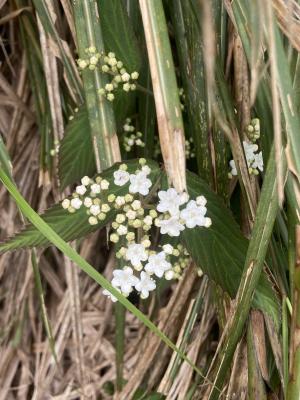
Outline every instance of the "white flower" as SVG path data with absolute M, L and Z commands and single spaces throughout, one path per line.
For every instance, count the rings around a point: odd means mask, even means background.
M 117 223 L 122 224 L 124 221 L 125 223 L 126 218 L 124 214 L 117 214 L 116 219 L 115 219 Z
M 81 207 L 82 203 L 82 201 L 78 198 L 73 198 L 70 203 L 73 208 L 75 209 L 79 209 Z
M 160 220 L 159 219 L 157 227 L 159 225 L 161 234 L 167 234 L 170 236 L 175 237 L 179 236 L 181 231 L 185 229 L 184 227 L 176 216 L 174 216 L 170 218 L 165 220 Z
M 170 280 L 174 278 L 174 272 L 172 270 L 168 270 L 165 274 L 164 276 L 166 280 Z
M 187 205 L 185 209 L 181 211 L 180 216 L 185 222 L 186 226 L 189 228 L 193 228 L 196 226 L 204 226 L 205 224 L 205 215 L 207 210 L 206 207 L 202 206 L 198 206 L 196 202 L 192 199 Z
M 101 179 L 100 185 L 101 189 L 106 190 L 109 188 L 109 182 L 107 180 L 103 179 L 102 181 Z
M 136 211 L 132 210 L 130 210 L 126 213 L 126 217 L 130 220 L 134 220 L 136 217 Z
M 105 290 L 107 289 L 103 290 L 103 294 L 110 298 L 112 302 L 116 302 L 117 300 L 118 299 L 107 290 Z M 116 287 L 115 289 L 119 291 Z
M 263 171 L 264 167 L 263 159 L 262 154 L 262 152 L 258 152 L 260 153 L 254 155 L 254 161 L 252 165 L 253 168 L 257 168 L 261 171 Z
M 130 75 L 126 72 L 122 74 L 122 81 L 124 82 L 128 82 L 130 79 Z
M 204 226 L 207 228 L 211 226 L 212 225 L 212 221 L 211 218 L 207 217 L 206 216 Z
M 96 217 L 92 216 L 90 217 L 89 217 L 88 221 L 90 225 L 97 225 L 98 223 L 98 221 Z
M 135 80 L 138 79 L 139 75 L 140 74 L 136 71 L 135 71 L 131 73 L 131 78 Z
M 84 185 L 79 185 L 81 186 L 77 186 L 76 189 L 76 193 L 81 194 L 79 195 L 84 195 L 87 189 L 86 188 Z
M 243 141 L 243 146 L 247 163 L 248 168 L 252 168 L 257 169 L 257 168 L 261 171 L 263 171 L 263 163 L 262 152 L 261 152 L 257 154 L 255 153 L 258 149 L 258 145 L 256 144 L 246 142 L 248 141 Z M 236 176 L 237 172 L 236 165 L 234 160 L 230 160 L 229 164 L 231 168 L 231 174 Z
M 149 273 L 150 274 L 155 274 L 159 279 L 163 276 L 165 272 L 171 269 L 171 264 L 165 259 L 166 255 L 163 250 L 161 252 L 149 256 L 148 262 L 145 266 L 145 271 Z
M 232 160 L 229 162 L 230 168 L 231 166 L 231 171 L 230 171 L 233 176 L 236 176 L 237 175 L 237 171 L 236 167 L 235 162 L 236 161 Z
M 91 185 L 91 192 L 95 194 L 99 194 L 101 190 L 101 188 L 99 184 L 98 184 L 95 183 Z
M 243 141 L 243 146 L 245 154 L 247 161 L 251 161 L 250 162 L 254 159 L 254 154 L 258 149 L 258 145 L 256 144 L 248 143 L 247 141 Z
M 205 206 L 207 202 L 206 198 L 203 196 L 199 196 L 196 198 L 196 202 L 198 206 Z
M 122 235 L 126 235 L 128 231 L 127 227 L 124 225 L 120 225 L 117 230 L 117 233 L 122 236 Z
M 144 224 L 150 226 L 152 225 L 153 220 L 151 216 L 149 215 L 147 215 L 143 220 Z
M 138 210 L 141 208 L 141 202 L 138 200 L 134 200 L 131 205 L 133 210 L 137 211 Z
M 68 209 L 70 205 L 70 200 L 68 199 L 64 199 L 62 202 L 62 206 L 64 209 Z
M 135 283 L 135 287 L 137 291 L 141 293 L 141 297 L 145 299 L 146 298 L 149 296 L 149 291 L 151 291 L 155 289 L 156 287 L 155 281 L 146 273 L 143 270 L 140 275 L 140 279 L 136 285 Z
M 127 295 L 132 291 L 133 287 L 134 286 L 139 282 L 138 278 L 133 275 L 133 269 L 129 267 L 125 267 L 123 270 L 119 269 L 113 271 L 113 275 L 112 284 L 115 287 L 120 287 L 121 292 L 125 295 Z
M 149 192 L 149 188 L 151 187 L 152 183 L 147 177 L 146 173 L 142 171 L 140 171 L 136 173 L 138 174 L 131 174 L 130 177 L 130 181 L 129 192 L 132 193 L 139 193 L 142 195 L 146 196 Z
M 121 206 L 125 204 L 125 200 L 124 196 L 117 196 L 115 200 L 116 205 Z
M 172 254 L 174 248 L 173 247 L 171 244 L 166 244 L 162 246 L 163 249 L 166 254 Z
M 87 197 L 84 199 L 84 206 L 89 208 L 93 203 L 91 198 Z
M 114 184 L 118 186 L 122 186 L 126 184 L 129 180 L 129 173 L 126 171 L 122 170 L 118 169 L 120 170 L 115 171 L 113 175 L 114 175 Z
M 144 246 L 141 244 L 133 243 L 128 246 L 128 248 L 126 252 L 126 259 L 129 260 L 134 267 L 138 267 L 141 263 L 141 261 L 146 261 L 148 257 L 147 253 Z
M 171 216 L 174 216 L 179 214 L 179 206 L 183 204 L 184 204 L 185 200 L 174 188 L 170 188 L 166 191 L 160 191 L 158 192 L 159 202 L 157 206 L 157 210 L 160 212 L 169 212 Z
M 98 216 L 96 215 L 100 214 L 100 206 L 98 205 L 92 205 L 89 210 L 90 210 L 90 213 L 95 216 Z
M 143 166 L 142 167 L 142 171 L 147 175 L 149 175 L 151 172 L 151 170 L 149 166 L 145 165 Z

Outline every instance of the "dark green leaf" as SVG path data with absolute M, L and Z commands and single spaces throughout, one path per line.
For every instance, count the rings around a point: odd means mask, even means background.
M 74 116 L 74 119 L 69 122 L 66 128 L 64 137 L 60 145 L 59 156 L 59 175 L 61 187 L 63 189 L 70 184 L 72 184 L 80 179 L 84 175 L 92 176 L 96 173 L 96 168 L 89 123 L 87 110 L 85 106 L 82 106 Z
M 105 48 L 107 52 L 111 51 L 115 53 L 117 58 L 122 61 L 129 72 L 139 71 L 141 63 L 141 59 L 137 42 L 131 23 L 122 3 L 120 0 L 98 0 L 99 9 L 102 29 Z
M 187 229 L 183 232 L 182 239 L 189 252 L 196 263 L 210 279 L 214 280 L 219 285 L 233 297 L 234 297 L 239 286 L 248 247 L 248 240 L 244 238 L 237 224 L 228 208 L 223 203 L 219 196 L 214 193 L 203 180 L 191 173 L 187 173 L 187 183 L 190 196 L 194 198 L 199 195 L 204 195 L 207 200 L 208 215 L 212 220 L 212 226 L 208 229 L 203 227 L 192 229 Z M 277 299 L 270 283 L 265 275 L 262 275 L 259 285 L 254 297 L 254 306 L 259 308 L 269 314 L 274 320 L 278 322 L 278 315 L 279 305 Z

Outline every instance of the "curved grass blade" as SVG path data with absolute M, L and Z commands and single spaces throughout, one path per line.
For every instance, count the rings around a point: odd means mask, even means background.
M 214 380 L 214 385 L 218 387 L 223 387 L 235 350 L 243 332 L 244 325 L 248 317 L 254 292 L 258 285 L 265 259 L 277 212 L 279 208 L 277 192 L 277 186 L 276 169 L 274 153 L 274 148 L 272 148 L 269 158 L 263 185 L 251 238 L 248 249 L 242 277 L 239 286 L 235 302 L 235 306 L 231 316 L 225 328 L 226 334 L 224 341 L 220 343 L 220 356 L 213 361 L 211 368 L 216 374 Z M 212 386 L 208 399 L 215 400 L 219 397 L 219 393 Z M 284 168 L 286 168 L 283 156 Z

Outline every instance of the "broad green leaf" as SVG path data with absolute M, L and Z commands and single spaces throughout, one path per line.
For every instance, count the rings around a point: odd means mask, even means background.
M 193 229 L 187 229 L 183 232 L 182 239 L 186 247 L 199 268 L 226 291 L 232 298 L 235 297 L 240 282 L 248 246 L 248 240 L 242 234 L 230 211 L 224 204 L 220 197 L 213 192 L 211 190 L 204 180 L 191 173 L 187 173 L 187 184 L 190 196 L 194 198 L 200 195 L 204 195 L 207 200 L 207 214 L 212 220 L 212 224 L 209 229 L 201 227 Z M 259 285 L 254 297 L 253 305 L 266 312 L 279 324 L 278 319 L 279 304 L 271 285 L 266 276 L 262 275 Z
M 98 0 L 98 4 L 105 48 L 107 53 L 111 51 L 115 53 L 117 58 L 124 63 L 125 66 L 128 70 L 128 72 L 139 71 L 141 64 L 141 57 L 139 51 L 137 40 L 128 16 L 121 0 Z
M 69 122 L 66 128 L 64 137 L 60 144 L 58 169 L 61 187 L 63 189 L 70 184 L 72 184 L 80 179 L 84 175 L 92 176 L 96 173 L 96 168 L 89 123 L 87 110 L 85 106 L 82 106 L 77 113 L 74 114 L 74 119 Z
M 114 211 L 108 212 L 106 220 L 96 225 L 89 225 L 85 208 L 82 207 L 74 213 L 70 213 L 66 210 L 62 208 L 61 204 L 56 204 L 45 212 L 42 216 L 43 219 L 60 237 L 66 241 L 71 241 L 83 237 L 92 232 L 104 226 L 111 221 L 114 215 Z M 21 248 L 27 248 L 43 246 L 48 246 L 50 243 L 34 226 L 30 224 L 5 243 L 0 244 L 0 252 L 15 250 Z M 121 187 L 113 185 L 113 172 L 118 169 L 118 165 L 115 165 L 99 175 L 110 182 L 110 188 L 109 193 L 113 193 L 117 196 L 126 194 L 128 187 Z M 155 180 L 159 170 L 157 164 L 148 162 L 148 164 L 152 170 L 151 177 Z M 133 172 L 138 168 L 138 161 L 132 161 L 127 163 L 129 172 Z

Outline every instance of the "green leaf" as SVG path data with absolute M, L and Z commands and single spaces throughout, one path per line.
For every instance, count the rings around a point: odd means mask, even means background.
M 70 213 L 66 210 L 62 208 L 61 204 L 56 204 L 45 212 L 42 216 L 43 220 L 65 241 L 69 241 L 84 237 L 88 234 L 104 226 L 111 221 L 115 213 L 114 211 L 109 212 L 105 221 L 101 221 L 96 225 L 91 225 L 88 223 L 86 211 L 84 207 L 82 207 L 74 213 Z M 13 237 L 0 245 L 0 252 L 15 250 L 21 248 L 28 248 L 42 246 L 47 246 L 51 243 L 44 237 L 40 233 L 31 223 Z M 118 168 L 118 164 L 115 164 L 114 166 L 108 169 L 99 176 L 103 177 L 110 182 L 110 188 L 109 193 L 113 193 L 117 196 L 127 194 L 128 187 L 121 187 L 113 185 L 113 172 Z M 148 162 L 148 164 L 152 170 L 151 176 L 153 182 L 159 170 L 158 165 L 154 163 Z M 135 160 L 127 163 L 129 172 L 134 172 L 138 166 L 138 162 Z
M 226 291 L 232 298 L 235 297 L 240 281 L 242 273 L 249 242 L 242 234 L 239 227 L 230 211 L 224 204 L 220 197 L 212 191 L 204 180 L 191 173 L 187 173 L 187 184 L 189 195 L 193 198 L 203 194 L 207 200 L 207 214 L 212 220 L 212 224 L 209 229 L 201 227 L 192 229 L 185 229 L 182 235 L 182 239 L 186 247 L 199 268 Z M 263 274 L 254 297 L 253 305 L 270 315 L 279 327 L 279 304 L 271 285 L 266 276 Z
M 64 137 L 60 144 L 58 169 L 61 187 L 63 189 L 70 184 L 72 184 L 80 179 L 84 175 L 93 176 L 96 171 L 96 167 L 91 136 L 88 115 L 86 107 L 82 106 L 77 113 L 74 114 L 74 119 L 67 124 Z
M 100 15 L 102 29 L 105 48 L 107 52 L 111 51 L 115 53 L 117 58 L 122 61 L 129 72 L 139 71 L 141 64 L 141 58 L 137 41 L 131 24 L 129 18 L 123 5 L 123 2 L 119 0 L 98 0 L 98 4 Z

